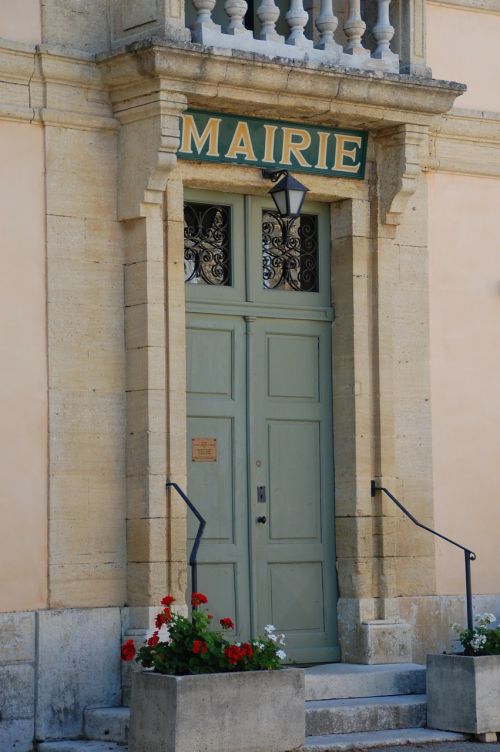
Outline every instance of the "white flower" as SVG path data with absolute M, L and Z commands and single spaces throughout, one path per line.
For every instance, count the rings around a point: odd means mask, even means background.
M 283 633 L 279 635 L 279 637 L 278 641 L 280 645 L 284 646 L 285 644 L 285 636 Z
M 482 614 L 478 614 L 474 617 L 474 621 L 481 626 L 485 626 L 492 623 L 496 621 L 496 615 L 487 612 Z
M 270 634 L 276 631 L 276 627 L 273 625 L 269 624 L 264 627 L 265 632 L 269 635 Z
M 276 634 L 272 633 L 268 633 L 268 639 L 275 643 L 279 642 L 278 641 L 278 638 Z
M 279 660 L 284 661 L 286 658 L 287 657 L 285 652 L 282 650 L 278 650 L 276 653 L 276 654 L 279 659 Z
M 458 633 L 462 632 L 462 628 L 458 623 L 454 623 L 451 625 L 451 629 L 455 632 Z
M 481 649 L 484 645 L 486 643 L 486 639 L 487 639 L 485 635 L 477 634 L 476 633 L 472 639 L 471 638 L 470 644 L 473 649 L 473 650 L 477 651 Z
M 259 650 L 263 650 L 265 647 L 265 645 L 263 643 L 256 641 L 255 640 L 253 644 L 255 648 Z

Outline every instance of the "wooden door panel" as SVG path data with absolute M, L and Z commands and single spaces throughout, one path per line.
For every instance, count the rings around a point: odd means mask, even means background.
M 268 336 L 267 343 L 268 376 L 269 380 L 268 389 L 268 396 L 274 398 L 302 399 L 318 401 L 319 397 L 319 387 L 318 338 L 314 336 L 301 336 L 294 334 L 283 335 L 275 334 Z M 300 367 L 289 368 L 292 363 L 299 363 Z
M 197 499 L 197 505 L 207 522 L 204 534 L 204 541 L 235 543 L 235 496 L 234 460 L 232 448 L 234 440 L 233 417 L 188 417 L 188 448 L 192 448 L 192 440 L 198 438 L 216 438 L 217 462 L 197 462 L 188 457 L 189 466 L 189 491 L 193 499 Z M 190 538 L 195 536 L 198 524 L 194 516 L 189 515 L 188 528 Z
M 255 524 L 253 530 L 255 553 L 257 628 L 261 630 L 264 624 L 271 620 L 278 629 L 285 632 L 290 655 L 296 660 L 335 660 L 338 656 L 335 613 L 336 583 L 333 535 L 333 458 L 331 384 L 331 329 L 329 323 L 305 322 L 261 318 L 254 323 L 252 340 L 254 348 L 252 361 L 260 366 L 250 383 L 255 406 L 253 448 L 262 460 L 262 474 L 267 484 L 267 525 Z
M 312 539 L 320 540 L 321 515 L 320 456 L 320 424 L 316 421 L 270 420 L 268 424 L 269 510 L 269 541 Z
M 250 631 L 250 581 L 249 566 L 246 461 L 246 359 L 244 322 L 240 317 L 189 314 L 187 321 L 188 377 L 188 494 L 205 519 L 207 524 L 198 555 L 199 569 L 197 587 L 209 597 L 210 610 L 217 617 L 230 616 L 236 620 L 239 635 L 247 637 Z M 215 440 L 216 461 L 198 461 L 192 445 L 192 439 L 208 439 Z M 198 529 L 196 522 L 190 514 L 188 527 L 190 542 Z

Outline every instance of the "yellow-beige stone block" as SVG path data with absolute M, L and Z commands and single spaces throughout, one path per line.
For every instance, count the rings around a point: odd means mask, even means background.
M 361 557 L 370 557 L 376 555 L 374 540 L 374 531 L 376 520 L 371 517 L 336 517 L 336 553 L 338 559 Z
M 166 432 L 166 395 L 165 390 L 160 390 L 150 389 L 144 390 L 129 391 L 127 394 L 127 429 L 129 433 L 134 432 L 134 433 L 146 431 L 159 432 Z
M 116 182 L 116 177 L 103 169 L 97 174 L 93 174 L 85 179 L 77 172 L 50 170 L 47 175 L 47 213 L 73 217 L 82 217 L 98 219 L 114 219 L 116 215 L 116 200 L 115 196 Z
M 70 564 L 54 565 L 49 567 L 49 578 L 50 582 L 49 597 L 49 604 L 51 608 L 69 608 L 86 607 L 121 606 L 126 600 L 126 562 L 109 562 L 98 564 Z
M 124 479 L 120 477 L 84 476 L 64 476 L 54 475 L 49 478 L 51 503 L 49 512 L 51 520 L 55 521 L 70 520 L 78 520 L 88 518 L 99 520 L 104 519 L 112 522 L 115 527 L 120 528 L 126 513 L 126 507 Z
M 128 264 L 125 266 L 125 285 L 126 305 L 133 306 L 146 303 L 160 304 L 164 304 L 165 294 L 164 264 L 159 261 L 142 261 Z
M 51 464 L 50 469 L 52 474 L 59 475 L 87 475 L 120 476 L 124 475 L 124 458 L 123 435 L 120 431 L 115 433 L 103 432 L 98 433 L 89 431 L 60 431 L 56 434 L 50 432 L 49 441 Z
M 433 556 L 427 557 L 419 556 L 417 557 L 399 557 L 395 559 L 396 577 L 396 594 L 400 596 L 423 595 L 435 592 L 435 562 Z
M 167 530 L 168 522 L 165 518 L 155 518 L 151 519 L 131 519 L 127 520 L 127 549 L 128 561 L 133 563 L 154 561 L 157 562 L 168 560 Z
M 127 475 L 127 518 L 132 519 L 150 517 L 161 517 L 163 518 L 167 516 L 167 498 L 165 484 L 165 476 L 163 473 L 155 475 L 145 473 L 137 475 Z
M 163 473 L 166 478 L 167 455 L 166 444 L 166 435 L 162 432 L 157 433 L 150 431 L 129 433 L 127 441 L 127 475 L 138 475 L 147 472 L 154 474 L 159 474 Z
M 48 284 L 48 300 L 62 305 L 69 303 L 75 305 L 91 306 L 96 308 L 123 305 L 123 270 L 121 265 L 103 262 L 87 261 L 78 261 L 74 259 L 58 259 L 57 263 L 51 263 L 49 267 Z
M 111 263 L 123 263 L 122 234 L 122 229 L 119 222 L 113 220 L 90 218 L 85 218 L 85 235 L 84 254 L 85 258 L 94 261 L 107 261 Z
M 109 306 L 96 308 L 86 305 L 80 305 L 69 302 L 51 302 L 48 307 L 49 321 L 49 347 L 57 346 L 68 347 L 87 347 L 95 350 L 98 345 L 112 348 L 124 346 L 123 321 L 123 306 Z
M 73 344 L 62 342 L 54 345 L 52 336 L 49 351 L 49 376 L 50 388 L 54 390 L 63 389 L 101 391 L 125 390 L 125 354 L 121 343 L 115 343 L 114 347 L 103 344 L 81 346 L 75 341 L 79 338 L 72 338 Z
M 51 390 L 49 405 L 50 423 L 50 431 L 57 433 L 61 432 L 82 433 L 112 433 L 123 434 L 125 426 L 125 395 L 121 393 L 101 393 L 85 391 L 57 391 Z M 123 445 L 123 437 L 119 442 Z
M 149 304 L 127 305 L 125 312 L 125 338 L 127 351 L 135 348 L 152 347 L 163 347 L 165 342 L 165 308 L 164 303 L 156 304 Z
M 164 561 L 159 562 L 137 563 L 128 563 L 127 574 L 128 605 L 135 606 L 146 606 L 160 602 L 162 597 L 169 591 L 169 565 Z
M 50 561 L 52 565 L 89 564 L 100 565 L 112 561 L 125 563 L 125 525 L 123 519 L 115 519 L 110 515 L 102 514 L 89 517 L 86 508 L 82 507 L 80 518 L 70 519 L 54 519 L 49 521 L 49 535 L 51 543 L 51 554 Z
M 166 385 L 165 364 L 165 351 L 163 347 L 143 347 L 134 349 L 127 351 L 127 390 L 165 389 Z

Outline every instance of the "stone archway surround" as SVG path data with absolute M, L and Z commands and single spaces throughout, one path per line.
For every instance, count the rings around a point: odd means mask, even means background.
M 419 598 L 434 594 L 434 544 L 414 534 L 386 503 L 370 499 L 370 478 L 383 477 L 384 483 L 413 502 L 412 511 L 428 523 L 433 517 L 428 351 L 426 197 L 421 165 L 425 165 L 428 130 L 462 90 L 456 85 L 414 78 L 378 77 L 256 61 L 251 89 L 244 59 L 194 51 L 175 43 L 161 43 L 101 61 L 120 128 L 119 218 L 122 222 L 126 255 L 125 285 L 127 370 L 127 525 L 129 632 L 146 631 L 161 595 L 168 589 L 182 601 L 186 582 L 186 513 L 178 499 L 165 497 L 164 484 L 166 476 L 186 485 L 183 247 L 182 185 L 236 191 L 266 192 L 256 170 L 218 165 L 208 166 L 176 162 L 180 115 L 187 105 L 234 112 L 277 115 L 276 90 L 281 118 L 366 128 L 370 134 L 367 180 L 361 183 L 310 176 L 311 195 L 332 205 L 332 287 L 336 318 L 333 334 L 334 402 L 338 576 L 340 588 L 339 623 L 343 659 L 362 663 L 411 660 L 413 629 L 399 614 L 399 597 Z

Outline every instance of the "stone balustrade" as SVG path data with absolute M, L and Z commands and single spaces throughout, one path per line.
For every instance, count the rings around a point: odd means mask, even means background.
M 390 0 L 374 0 L 376 21 L 368 30 L 361 11 L 361 0 L 346 0 L 346 9 L 343 26 L 343 45 L 336 40 L 336 32 L 340 32 L 339 21 L 334 12 L 333 0 L 320 0 L 319 12 L 313 18 L 315 29 L 314 40 L 306 35 L 306 27 L 311 27 L 309 13 L 305 10 L 303 0 L 289 0 L 289 7 L 284 17 L 290 32 L 285 36 L 279 34 L 276 28 L 281 11 L 274 0 L 261 0 L 256 11 L 260 29 L 256 34 L 245 26 L 245 17 L 248 7 L 246 0 L 192 0 L 197 18 L 191 28 L 193 41 L 211 47 L 239 50 L 255 53 L 271 58 L 317 61 L 322 64 L 368 70 L 399 72 L 399 56 L 391 51 L 390 44 L 395 32 L 389 16 Z M 212 16 L 217 2 L 222 3 L 228 20 L 224 29 L 213 21 Z M 371 50 L 363 45 L 363 35 L 369 31 L 374 42 Z

